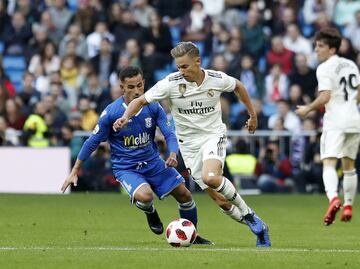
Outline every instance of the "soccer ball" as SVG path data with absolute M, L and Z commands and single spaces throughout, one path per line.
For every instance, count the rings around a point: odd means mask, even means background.
M 167 226 L 166 231 L 166 237 L 167 241 L 171 246 L 176 247 L 188 247 L 193 243 L 197 236 L 196 228 L 192 222 L 186 219 L 180 218 L 173 221 Z

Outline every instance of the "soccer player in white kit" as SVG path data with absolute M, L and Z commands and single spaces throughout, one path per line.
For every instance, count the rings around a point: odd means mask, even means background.
M 173 73 L 157 83 L 143 95 L 131 102 L 122 117 L 114 123 L 113 129 L 121 129 L 145 104 L 166 99 L 170 101 L 172 114 L 175 121 L 176 133 L 179 140 L 180 149 L 186 166 L 189 170 L 192 177 L 198 185 L 210 195 L 226 214 L 238 222 L 247 224 L 252 232 L 257 236 L 257 247 L 271 247 L 267 226 L 243 200 L 231 182 L 223 176 L 223 167 L 226 154 L 226 127 L 222 120 L 222 114 L 220 100 L 221 93 L 234 91 L 245 105 L 250 116 L 246 124 L 249 132 L 254 133 L 257 127 L 257 116 L 246 90 L 240 81 L 221 72 L 202 69 L 199 51 L 196 45 L 191 42 L 181 42 L 170 52 L 175 61 L 179 72 Z
M 315 36 L 316 44 L 315 49 L 318 59 L 321 63 L 317 69 L 317 75 L 319 95 L 312 103 L 306 106 L 298 106 L 296 112 L 299 116 L 304 117 L 311 111 L 316 109 L 325 104 L 326 110 L 323 123 L 323 130 L 321 138 L 320 153 L 323 164 L 323 178 L 326 194 L 329 200 L 329 205 L 323 220 L 325 225 L 329 225 L 333 223 L 337 212 L 343 207 L 341 221 L 350 221 L 352 216 L 352 207 L 357 190 L 357 175 L 355 167 L 355 161 L 359 146 L 360 140 L 360 116 L 358 108 L 358 104 L 360 100 L 359 71 L 357 65 L 352 61 L 338 56 L 337 53 L 341 43 L 341 35 L 335 28 L 326 28 L 319 31 Z M 344 175 L 343 180 L 344 201 L 343 206 L 338 195 L 338 185 L 339 181 L 336 169 L 337 159 L 341 159 L 342 167 Z

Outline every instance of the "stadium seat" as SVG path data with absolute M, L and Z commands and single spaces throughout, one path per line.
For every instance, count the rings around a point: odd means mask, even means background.
M 159 69 L 154 71 L 154 77 L 155 81 L 158 81 L 164 78 L 168 75 L 173 71 L 172 65 L 170 64 L 166 65 L 163 69 Z
M 245 108 L 244 104 L 240 103 L 235 103 L 230 106 L 230 121 L 233 125 L 234 124 L 236 120 L 238 115 L 244 110 L 245 110 Z
M 12 83 L 14 84 L 16 91 L 20 91 L 21 90 L 22 82 L 22 77 L 26 69 L 26 65 L 25 58 L 22 56 L 13 56 L 5 55 L 3 58 L 3 66 L 6 73 L 9 77 Z
M 3 59 L 3 66 L 7 73 L 8 70 L 19 70 L 24 71 L 26 67 L 26 65 L 25 58 L 22 56 L 4 56 Z
M 180 28 L 176 26 L 172 26 L 171 28 L 170 26 L 170 30 L 172 38 L 172 43 L 174 47 L 177 43 L 179 43 L 181 39 L 180 32 Z
M 78 0 L 67 0 L 68 5 L 70 10 L 74 12 L 76 12 L 78 8 Z
M 277 108 L 276 104 L 272 103 L 264 103 L 263 106 L 263 112 L 266 116 L 270 116 L 276 113 L 277 112 Z
M 0 41 L 0 53 L 1 55 L 4 51 L 5 46 L 3 42 Z

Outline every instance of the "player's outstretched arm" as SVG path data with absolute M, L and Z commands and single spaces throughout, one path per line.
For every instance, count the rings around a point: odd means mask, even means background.
M 247 91 L 245 87 L 240 81 L 236 79 L 236 85 L 235 90 L 234 90 L 239 99 L 245 106 L 250 117 L 247 121 L 246 124 L 246 129 L 247 127 L 249 133 L 254 133 L 257 128 L 257 115 L 254 108 Z
M 305 118 L 311 111 L 315 110 L 329 102 L 331 95 L 331 91 L 329 90 L 321 90 L 317 98 L 311 103 L 309 105 L 297 106 L 297 108 L 295 111 L 296 114 L 302 118 Z
M 61 188 L 62 193 L 64 193 L 68 187 L 68 186 L 72 184 L 77 187 L 78 177 L 77 175 L 82 165 L 83 161 L 77 159 L 73 167 L 71 172 L 64 182 Z
M 122 128 L 128 123 L 129 119 L 135 115 L 142 107 L 148 104 L 147 100 L 146 100 L 144 95 L 143 95 L 139 97 L 130 102 L 130 103 L 127 108 L 122 117 L 116 120 L 113 124 L 113 130 L 116 131 Z

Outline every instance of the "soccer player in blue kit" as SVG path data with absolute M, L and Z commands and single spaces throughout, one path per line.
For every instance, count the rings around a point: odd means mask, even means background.
M 177 164 L 177 155 L 179 148 L 176 137 L 169 124 L 165 113 L 158 102 L 145 107 L 129 122 L 127 126 L 119 131 L 113 131 L 113 124 L 117 118 L 121 117 L 129 104 L 132 100 L 144 94 L 144 81 L 141 69 L 134 67 L 127 67 L 119 73 L 120 85 L 125 94 L 106 107 L 100 116 L 99 120 L 92 134 L 84 143 L 70 174 L 65 181 L 61 189 L 63 193 L 70 184 L 77 185 L 78 179 L 77 175 L 83 163 L 98 146 L 101 142 L 108 141 L 110 145 L 112 168 L 116 180 L 120 182 L 131 198 L 131 202 L 145 213 L 150 229 L 156 234 L 163 234 L 163 225 L 153 203 L 154 193 L 161 199 L 170 194 L 178 201 L 180 217 L 191 220 L 196 227 L 197 223 L 197 208 L 190 192 L 185 186 L 183 177 L 174 168 Z M 156 126 L 159 127 L 165 138 L 170 154 L 166 161 L 161 159 L 158 149 L 154 141 Z M 210 241 L 197 235 L 194 244 L 213 244 Z

